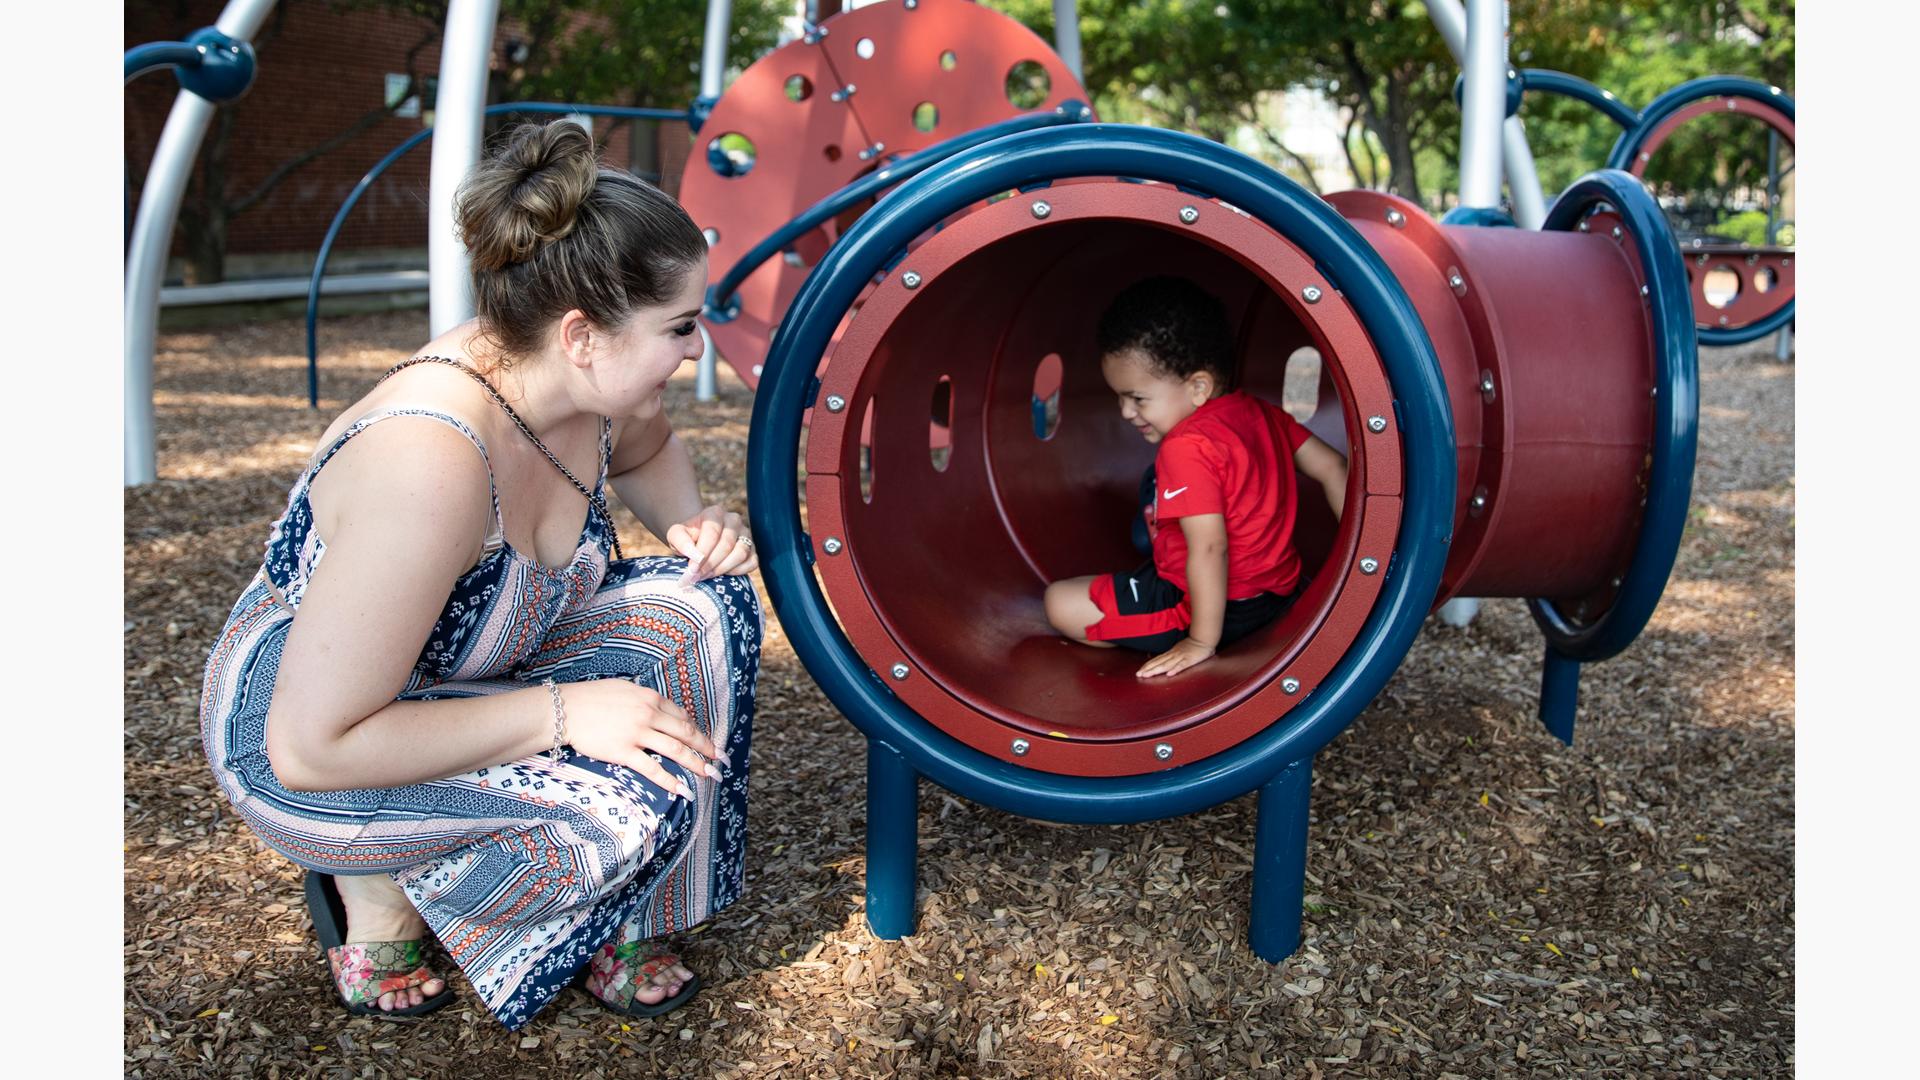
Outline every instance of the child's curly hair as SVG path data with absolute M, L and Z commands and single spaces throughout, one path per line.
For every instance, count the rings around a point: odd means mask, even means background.
M 1104 311 L 1097 328 L 1097 344 L 1102 356 L 1133 349 L 1147 355 L 1154 373 L 1184 379 L 1203 370 L 1212 373 L 1223 387 L 1230 385 L 1233 373 L 1231 332 L 1225 307 L 1218 299 L 1185 277 L 1160 276 L 1143 280 L 1122 291 Z

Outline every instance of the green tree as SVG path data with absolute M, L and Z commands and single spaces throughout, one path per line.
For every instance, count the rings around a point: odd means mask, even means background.
M 1344 143 L 1356 184 L 1387 189 L 1437 207 L 1440 192 L 1456 190 L 1460 115 L 1451 90 L 1459 70 L 1419 0 L 1083 0 L 1080 4 L 1086 85 L 1103 117 L 1183 128 L 1219 140 L 1243 125 L 1257 132 L 1285 172 L 1312 183 L 1306 164 L 1260 117 L 1261 96 L 1300 86 L 1318 91 L 1340 106 L 1348 120 Z M 1793 62 L 1793 6 L 1790 0 L 1513 0 L 1509 10 L 1514 65 L 1551 68 L 1587 78 L 1639 107 L 1688 78 L 1711 73 L 1744 74 L 1790 88 Z M 1543 182 L 1550 192 L 1603 163 L 1618 130 L 1584 105 L 1532 94 L 1524 111 Z M 1684 132 L 1663 152 L 1681 185 L 1752 183 L 1753 142 L 1704 132 Z M 990 0 L 1049 39 L 1053 33 L 1051 0 Z

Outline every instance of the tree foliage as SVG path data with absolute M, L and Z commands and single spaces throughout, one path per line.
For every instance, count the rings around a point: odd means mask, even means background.
M 1271 151 L 1268 159 L 1298 179 L 1307 179 L 1305 163 L 1262 118 L 1260 97 L 1302 87 L 1321 93 L 1341 108 L 1350 171 L 1357 185 L 1385 188 L 1438 207 L 1440 194 L 1457 190 L 1457 159 L 1461 118 L 1451 90 L 1459 69 L 1418 0 L 1080 0 L 1086 84 L 1102 116 L 1183 128 L 1218 139 L 1237 129 L 1252 128 Z M 1794 51 L 1793 0 L 1514 0 L 1509 7 L 1513 65 L 1550 68 L 1587 78 L 1639 108 L 1681 81 L 1712 73 L 1749 75 L 1791 90 Z M 1618 129 L 1583 105 L 1530 94 L 1524 113 L 1543 182 L 1551 192 L 1603 163 Z M 1751 183 L 1755 159 L 1764 174 L 1764 132 L 1683 134 L 1663 151 L 1675 187 Z M 1045 36 L 1053 34 L 1051 0 L 989 0 Z

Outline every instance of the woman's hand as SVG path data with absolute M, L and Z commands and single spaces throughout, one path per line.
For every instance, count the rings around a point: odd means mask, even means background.
M 677 793 L 691 802 L 694 793 L 681 779 L 667 770 L 653 754 L 719 781 L 723 778 L 712 760 L 731 765 L 710 740 L 688 717 L 684 710 L 658 692 L 622 679 L 608 679 L 559 685 L 566 712 L 566 735 L 568 743 L 581 754 L 633 769 L 669 793 Z
M 665 540 L 690 561 L 682 581 L 689 583 L 720 575 L 745 575 L 758 567 L 757 554 L 741 517 L 714 504 L 687 521 L 669 526 Z

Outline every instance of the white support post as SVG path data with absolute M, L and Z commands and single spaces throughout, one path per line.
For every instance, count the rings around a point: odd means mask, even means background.
M 454 206 L 456 190 L 479 157 L 487 92 L 487 79 L 499 0 L 451 0 L 442 50 L 432 140 L 429 203 L 429 330 L 434 337 L 473 317 L 467 254 L 456 236 Z
M 1544 223 L 1546 210 L 1542 191 L 1522 120 L 1516 116 L 1506 118 L 1502 124 L 1501 153 L 1509 193 L 1513 199 L 1515 220 L 1521 227 L 1537 229 Z M 1467 53 L 1467 16 L 1460 0 L 1427 0 L 1429 15 L 1453 56 L 1465 69 Z
M 731 19 L 731 0 L 709 0 L 701 62 L 699 100 L 708 109 L 719 99 L 724 90 Z M 717 395 L 717 353 L 710 338 L 702 326 L 705 347 L 696 367 L 696 401 L 713 401 Z M 696 147 L 695 154 L 702 152 Z
M 216 106 L 197 95 L 182 89 L 170 113 L 150 165 L 140 205 L 128 243 L 123 296 L 124 335 L 123 340 L 123 485 L 130 487 L 152 483 L 157 477 L 153 369 L 160 293 L 179 205 Z M 239 41 L 250 42 L 276 0 L 231 0 L 214 25 L 219 31 Z
M 700 97 L 709 102 L 717 101 L 724 89 L 731 19 L 732 0 L 709 0 L 700 71 Z
M 1505 34 L 1505 6 L 1503 0 L 1469 0 L 1467 7 L 1466 59 L 1463 64 L 1465 78 L 1462 108 L 1463 119 L 1460 171 L 1460 202 L 1466 207 L 1498 207 L 1502 183 L 1500 129 L 1503 120 L 1507 65 Z
M 1056 51 L 1077 81 L 1084 84 L 1084 80 L 1080 26 L 1077 11 L 1077 0 L 1053 0 L 1056 43 Z

